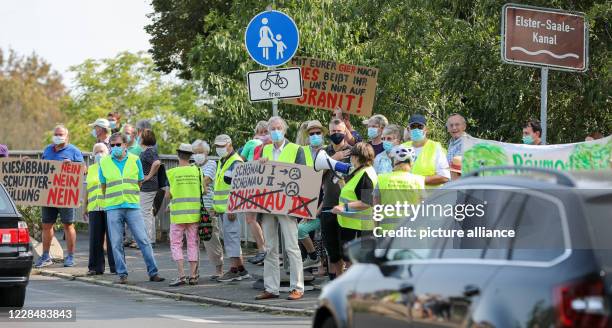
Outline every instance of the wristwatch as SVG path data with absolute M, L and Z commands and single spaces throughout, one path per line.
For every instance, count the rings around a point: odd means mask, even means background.
M 344 206 L 344 210 L 345 212 L 349 212 L 350 210 L 348 204 L 349 203 L 345 203 Z

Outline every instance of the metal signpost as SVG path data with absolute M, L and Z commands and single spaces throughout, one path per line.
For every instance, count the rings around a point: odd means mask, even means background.
M 299 43 L 299 32 L 297 26 L 291 17 L 279 11 L 273 10 L 268 10 L 258 14 L 251 19 L 245 32 L 245 44 L 250 57 L 256 62 L 274 71 L 274 68 L 282 65 L 289 61 L 296 53 Z M 278 97 L 271 98 L 273 106 L 273 115 L 277 116 Z
M 537 67 L 541 67 L 541 105 L 542 143 L 546 145 L 547 125 L 547 103 L 548 73 L 549 69 L 582 72 L 588 70 L 588 26 L 583 13 L 569 12 L 555 9 L 534 7 L 515 4 L 505 4 L 502 9 L 502 32 L 501 55 L 504 62 L 512 64 Z

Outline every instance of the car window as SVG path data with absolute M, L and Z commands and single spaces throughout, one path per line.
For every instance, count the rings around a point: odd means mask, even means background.
M 489 204 L 499 204 L 494 211 L 489 211 L 488 214 L 493 214 L 487 217 L 488 226 L 501 230 L 514 229 L 518 216 L 522 211 L 525 205 L 525 200 L 527 196 L 523 193 L 507 190 L 504 191 L 500 190 L 490 195 L 493 196 L 487 199 Z M 500 260 L 508 258 L 508 254 L 512 239 L 508 238 L 488 238 L 486 240 L 487 248 L 484 259 L 498 259 Z
M 4 189 L 5 188 L 0 188 L 0 214 L 14 214 L 15 212 L 10 202 L 9 198 Z
M 565 250 L 565 246 L 561 213 L 559 206 L 550 200 L 534 195 L 530 194 L 526 199 L 524 207 L 518 216 L 515 225 L 516 236 L 512 241 L 511 260 L 532 261 L 549 261 L 561 255 Z

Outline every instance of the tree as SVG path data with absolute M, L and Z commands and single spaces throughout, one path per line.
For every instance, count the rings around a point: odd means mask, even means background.
M 9 149 L 25 150 L 34 149 L 41 149 L 45 144 L 44 132 L 50 131 L 55 124 L 62 122 L 63 118 L 60 108 L 66 97 L 66 92 L 60 75 L 51 68 L 50 64 L 34 53 L 27 57 L 20 56 L 11 49 L 6 53 L 0 49 L 0 114 L 3 124 L 0 130 L 0 142 L 8 145 Z
M 293 17 L 300 29 L 300 47 L 297 54 L 380 68 L 374 112 L 384 114 L 393 122 L 405 126 L 410 114 L 419 112 L 428 115 L 432 138 L 443 141 L 447 139 L 445 120 L 450 113 L 459 112 L 468 119 L 470 133 L 474 136 L 519 143 L 521 124 L 531 117 L 539 117 L 539 70 L 503 63 L 500 58 L 500 21 L 502 0 L 432 1 L 410 0 L 392 0 L 381 2 L 352 0 L 344 1 L 309 1 L 287 0 L 277 2 L 277 8 Z M 205 34 L 196 35 L 186 67 L 212 99 L 204 116 L 191 118 L 193 128 L 210 136 L 225 132 L 241 142 L 248 138 L 256 121 L 270 116 L 270 103 L 248 103 L 245 76 L 248 71 L 260 68 L 248 56 L 243 44 L 244 31 L 250 19 L 257 13 L 265 9 L 260 2 L 233 0 L 229 10 L 210 10 L 203 19 Z M 595 130 L 612 133 L 612 113 L 609 65 L 611 7 L 607 1 L 535 0 L 529 4 L 585 12 L 589 23 L 590 35 L 590 64 L 587 73 L 551 72 L 549 76 L 549 143 L 580 142 L 587 133 Z M 309 119 L 329 120 L 329 112 L 312 110 L 280 103 L 280 114 L 289 121 L 293 131 L 300 122 Z
M 72 93 L 72 100 L 62 110 L 70 119 L 71 141 L 85 151 L 91 151 L 94 141 L 87 124 L 101 117 L 105 118 L 108 112 L 118 111 L 123 116 L 122 122 L 134 124 L 141 119 L 150 119 L 153 123 L 153 129 L 156 134 L 160 153 L 173 153 L 180 142 L 189 142 L 199 136 L 189 132 L 189 122 L 186 118 L 201 110 L 201 103 L 204 101 L 193 85 L 186 83 L 178 83 L 170 77 L 163 76 L 156 71 L 151 58 L 142 53 L 135 54 L 124 52 L 111 59 L 95 60 L 90 59 L 70 69 L 76 76 Z M 202 117 L 207 115 L 199 113 Z

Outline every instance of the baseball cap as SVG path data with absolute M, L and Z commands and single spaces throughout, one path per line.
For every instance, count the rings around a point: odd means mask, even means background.
M 414 114 L 409 117 L 408 125 L 410 125 L 416 123 L 424 125 L 426 125 L 427 121 L 425 117 L 423 115 L 419 114 Z
M 224 146 L 228 144 L 232 143 L 232 142 L 231 138 L 227 135 L 225 134 L 221 134 L 216 137 L 214 141 L 214 144 L 220 146 Z
M 191 144 L 181 143 L 178 148 L 177 151 L 182 152 L 189 153 L 193 153 L 193 149 Z
M 91 127 L 97 126 L 108 130 L 109 128 L 110 130 L 110 124 L 108 120 L 103 118 L 98 118 L 92 123 L 88 125 Z

